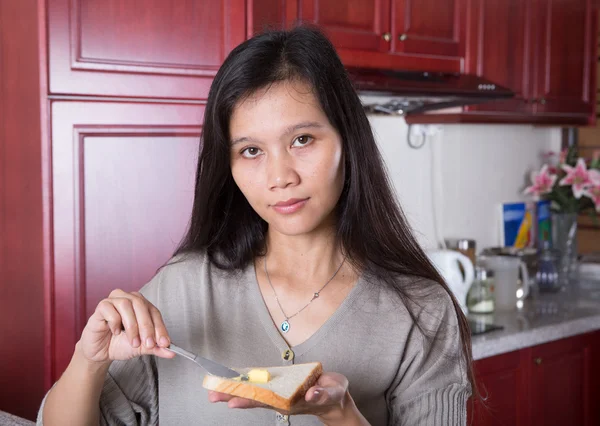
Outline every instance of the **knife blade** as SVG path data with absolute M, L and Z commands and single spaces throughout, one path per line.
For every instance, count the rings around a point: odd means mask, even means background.
M 228 378 L 237 378 L 239 377 L 244 378 L 240 373 L 216 362 L 193 353 L 179 347 L 171 343 L 169 347 L 165 348 L 197 364 L 207 371 L 210 375 Z

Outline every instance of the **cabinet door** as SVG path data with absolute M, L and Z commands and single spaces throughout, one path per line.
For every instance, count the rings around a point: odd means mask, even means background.
M 228 52 L 245 39 L 245 0 L 194 0 L 171 2 L 160 0 L 131 1 L 113 0 L 48 0 L 49 86 L 51 94 L 74 94 L 162 98 L 206 99 L 212 79 Z
M 137 290 L 152 278 L 159 267 L 169 259 L 184 233 L 189 217 L 193 196 L 195 172 L 203 107 L 199 105 L 188 105 L 58 101 L 51 104 L 52 135 L 54 284 L 52 306 L 54 322 L 52 327 L 53 355 L 53 381 L 58 378 L 70 360 L 76 341 L 98 302 L 116 288 L 131 291 Z
M 338 48 L 343 48 L 379 52 L 388 52 L 390 48 L 389 38 L 390 24 L 390 0 L 349 0 L 345 1 L 333 0 L 300 0 L 299 9 L 299 18 L 304 21 L 310 21 L 324 29 L 333 44 Z
M 521 351 L 517 351 L 480 360 L 475 362 L 476 380 L 482 397 L 486 399 L 486 404 L 474 403 L 472 417 L 467 424 L 473 424 L 479 426 L 517 426 L 526 424 L 523 420 L 525 409 L 523 402 L 527 384 L 525 374 L 521 366 Z
M 590 401 L 591 365 L 591 351 L 587 341 L 589 337 L 584 335 L 549 343 L 532 348 L 529 362 L 531 366 L 532 389 L 531 398 L 532 407 L 531 416 L 532 423 L 540 426 L 553 425 L 586 425 L 585 419 L 590 411 L 590 403 L 596 405 L 597 401 Z
M 563 1 L 539 0 L 536 12 L 538 26 L 536 43 L 532 47 L 537 56 L 535 78 L 536 111 L 541 114 L 576 114 L 591 115 L 594 107 L 593 103 L 594 97 L 591 89 L 593 64 L 596 59 L 596 36 L 591 28 L 596 28 L 596 23 L 592 21 L 591 0 L 577 0 Z
M 394 52 L 457 57 L 461 56 L 460 49 L 460 17 L 458 0 L 394 0 Z
M 530 88 L 531 66 L 529 46 L 530 37 L 529 24 L 532 2 L 527 0 L 470 0 L 469 5 L 468 31 L 470 35 L 467 45 L 465 63 L 465 71 L 485 78 L 495 83 L 510 89 L 515 93 L 515 98 L 508 100 L 496 101 L 467 107 L 466 111 L 493 112 L 500 112 L 507 115 L 528 114 L 533 113 Z

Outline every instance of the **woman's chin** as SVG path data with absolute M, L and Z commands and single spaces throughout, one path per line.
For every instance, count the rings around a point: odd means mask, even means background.
M 313 233 L 322 227 L 322 223 L 313 219 L 311 220 L 304 219 L 298 220 L 279 220 L 270 222 L 269 229 L 283 235 L 290 236 L 296 236 L 307 235 Z

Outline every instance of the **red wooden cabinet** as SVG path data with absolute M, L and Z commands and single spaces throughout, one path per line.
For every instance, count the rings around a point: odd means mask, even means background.
M 597 424 L 597 418 L 592 419 L 590 409 L 590 403 L 595 405 L 597 401 L 590 401 L 590 382 L 595 379 L 590 375 L 592 358 L 590 336 L 578 336 L 572 338 L 546 344 L 532 348 L 526 361 L 531 365 L 531 422 L 541 426 L 574 424 L 575 425 Z
M 465 72 L 483 76 L 496 83 L 514 91 L 515 97 L 509 100 L 496 101 L 467 107 L 466 111 L 494 111 L 514 115 L 533 114 L 531 77 L 532 73 L 531 51 L 530 42 L 532 36 L 530 26 L 532 10 L 530 1 L 516 0 L 470 0 L 469 7 L 468 36 L 465 63 Z
M 492 120 L 524 122 L 545 122 L 555 124 L 587 124 L 595 119 L 595 83 L 597 26 L 590 0 L 572 0 L 559 2 L 548 0 L 468 0 L 467 40 L 465 62 L 465 71 L 479 75 L 512 89 L 516 95 L 514 99 L 466 107 L 465 111 L 474 114 L 467 114 L 457 121 L 479 121 Z
M 396 41 L 394 45 L 394 51 L 409 54 L 436 55 L 450 57 L 461 57 L 460 34 L 461 14 L 459 8 L 459 0 L 394 0 L 394 11 L 393 15 Z
M 53 94 L 69 94 L 183 99 L 206 99 L 212 78 L 229 51 L 244 40 L 246 33 L 245 0 L 213 1 L 194 0 L 171 2 L 160 0 L 147 0 L 142 2 L 62 0 L 48 0 L 48 33 L 49 91 Z
M 148 104 L 105 102 L 80 102 L 58 101 L 51 104 L 52 149 L 54 286 L 51 310 L 54 314 L 51 333 L 53 337 L 52 380 L 58 379 L 70 360 L 80 334 L 99 301 L 108 296 L 113 289 L 120 288 L 126 291 L 136 291 L 153 276 L 158 268 L 169 259 L 183 235 L 191 210 L 203 107 L 199 105 L 189 105 L 158 103 Z
M 589 116 L 594 114 L 594 100 L 592 84 L 595 80 L 592 65 L 597 61 L 597 30 L 596 19 L 592 20 L 592 9 L 591 0 L 575 0 L 563 1 L 541 0 L 537 3 L 536 13 L 537 17 L 536 42 L 534 46 L 536 69 L 534 75 L 534 100 L 537 114 L 567 114 Z
M 600 362 L 600 331 L 559 340 L 525 349 L 480 360 L 475 362 L 475 368 L 478 385 L 485 402 L 475 401 L 470 415 L 474 425 L 481 426 L 507 426 L 534 425 L 538 426 L 571 425 L 591 426 L 600 424 L 600 413 L 597 402 L 599 397 L 600 368 L 596 365 Z
M 456 72 L 460 70 L 461 55 L 459 26 L 461 21 L 456 0 L 442 2 L 431 0 L 424 1 L 404 0 L 356 0 L 348 1 L 326 0 L 299 0 L 296 17 L 298 21 L 314 23 L 323 28 L 332 41 L 345 65 L 352 66 L 394 69 L 441 71 Z M 279 3 L 273 0 L 273 5 Z
M 390 51 L 390 0 L 354 0 L 341 2 L 337 0 L 300 0 L 299 18 L 303 20 L 313 22 L 326 31 L 328 36 L 337 48 L 386 53 Z
M 526 414 L 522 399 L 518 397 L 527 385 L 525 374 L 521 367 L 521 354 L 518 350 L 507 354 L 477 361 L 475 367 L 479 390 L 484 402 L 476 401 L 473 412 L 473 424 L 479 426 L 516 426 L 527 424 L 522 421 Z

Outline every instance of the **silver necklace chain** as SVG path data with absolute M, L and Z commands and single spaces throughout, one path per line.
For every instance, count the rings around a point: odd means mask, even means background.
M 323 289 L 331 282 L 340 270 L 343 265 L 345 261 L 345 256 L 340 265 L 335 272 L 331 277 L 318 291 L 313 294 L 313 296 L 309 302 L 299 310 L 291 316 L 287 316 L 283 309 L 273 285 L 272 284 L 268 273 L 267 266 L 267 258 L 265 254 L 265 261 L 264 259 L 265 269 L 265 273 L 269 284 L 274 294 L 277 303 L 285 319 L 280 326 L 280 328 L 284 333 L 288 332 L 290 327 L 289 320 L 296 316 L 309 306 L 314 300 L 318 298 Z

